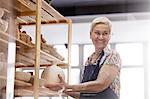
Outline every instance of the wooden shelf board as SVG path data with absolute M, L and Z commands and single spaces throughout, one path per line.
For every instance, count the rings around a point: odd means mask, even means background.
M 15 88 L 14 92 L 15 96 L 19 96 L 23 97 L 24 96 L 33 96 L 34 92 L 33 89 L 33 85 L 31 83 L 27 83 L 19 80 L 15 80 Z M 39 95 L 42 96 L 59 96 L 59 92 L 54 91 L 47 89 L 49 88 L 44 88 L 40 87 L 39 90 Z M 1 79 L 6 81 L 8 79 L 6 77 L 2 76 L 0 76 L 0 80 Z M 3 88 L 3 92 L 5 92 L 5 88 Z M 62 95 L 65 96 L 65 94 Z
M 51 55 L 41 50 L 40 53 L 41 51 L 41 57 L 47 59 L 51 59 L 52 63 L 52 64 L 56 64 L 61 67 L 65 67 L 64 68 L 68 66 L 68 64 L 63 62 L 64 61 L 62 61 Z
M 0 49 L 0 53 L 2 50 L 2 52 L 7 50 L 8 48 L 8 41 L 4 40 L 0 38 L 0 45 L 1 43 Z
M 35 51 L 33 48 L 32 51 L 26 52 L 22 52 L 18 51 L 17 54 L 17 61 L 15 62 L 19 62 L 21 65 L 18 64 L 17 68 L 22 67 L 29 67 L 33 66 L 34 67 L 35 58 L 34 54 L 35 56 Z M 68 65 L 62 61 L 47 53 L 43 51 L 41 51 L 41 57 L 40 64 L 42 67 L 51 66 L 53 64 L 59 64 L 57 65 L 63 68 L 66 68 Z M 24 65 L 25 64 L 27 65 Z
M 35 24 L 35 17 L 36 5 L 36 1 L 34 0 L 16 0 L 17 4 L 16 2 L 16 6 L 15 8 L 17 11 L 17 16 L 20 18 L 17 18 L 17 22 L 18 22 L 23 25 Z M 43 0 L 42 0 L 42 4 L 41 13 L 42 24 L 57 23 L 64 23 L 68 22 L 68 19 L 63 16 L 59 13 L 52 7 Z
M 18 86 L 24 86 L 31 87 L 32 85 L 33 84 L 29 83 L 23 81 L 17 80 L 15 78 L 15 85 Z M 1 79 L 6 81 L 7 79 L 8 78 L 4 76 L 0 76 L 0 80 Z
M 16 68 L 22 68 L 29 67 L 33 68 L 34 67 L 33 63 L 32 65 L 28 65 L 24 63 L 17 62 L 16 64 Z M 53 65 L 51 64 L 40 64 L 40 68 L 44 68 L 45 67 Z
M 17 87 L 19 88 L 15 88 L 15 96 L 16 96 L 20 97 L 19 96 L 23 97 L 27 96 L 25 97 L 29 96 L 33 96 L 34 93 L 33 88 L 34 87 Z M 39 90 L 39 96 L 43 96 L 47 97 L 45 96 L 50 97 L 59 96 L 59 92 L 54 91 L 47 89 L 49 88 L 44 88 L 40 87 Z M 65 95 L 63 92 L 63 96 L 66 96 L 68 95 Z
M 24 81 L 15 80 L 15 82 L 16 86 L 15 84 L 14 94 L 17 98 L 18 95 L 18 97 L 22 97 L 33 96 L 34 94 L 34 86 L 30 83 L 22 82 Z M 45 96 L 50 97 L 55 96 L 59 96 L 59 92 L 54 91 L 47 89 L 49 88 L 44 88 L 40 87 L 39 90 L 39 96 Z M 6 77 L 2 76 L 0 76 L 0 80 L 1 79 L 6 81 L 8 79 Z M 5 90 L 7 89 L 3 88 L 2 92 L 7 92 Z M 67 96 L 67 95 L 63 93 L 63 96 Z
M 35 10 L 35 6 L 33 5 L 34 4 L 29 1 L 31 0 L 16 0 L 16 4 L 15 8 L 18 12 L 22 12 Z M 34 8 L 33 9 L 33 7 L 34 7 Z
M 17 39 L 16 40 L 17 46 L 22 46 L 19 48 L 31 49 L 31 48 L 35 48 L 34 45 L 29 44 L 21 40 Z

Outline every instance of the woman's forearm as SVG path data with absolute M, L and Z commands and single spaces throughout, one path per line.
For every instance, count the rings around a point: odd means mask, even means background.
M 85 93 L 89 92 L 92 93 L 90 92 L 94 93 L 102 91 L 107 87 L 102 83 L 97 81 L 88 81 L 90 82 L 86 82 L 78 85 L 74 85 L 70 86 L 70 91 L 79 92 L 87 92 Z M 68 89 L 69 91 L 69 88 Z
M 74 98 L 79 99 L 80 95 L 80 93 L 78 92 L 63 92 L 66 94 Z
M 111 83 L 117 74 L 118 70 L 119 69 L 115 66 L 112 66 L 106 65 L 102 67 L 100 72 L 99 73 L 99 74 L 96 80 L 92 81 L 85 82 L 77 85 L 71 85 L 67 86 L 67 90 L 71 92 L 84 92 L 89 93 L 87 92 L 91 93 L 91 92 L 95 93 L 100 92 L 106 89 Z
M 83 83 L 80 85 L 78 85 L 82 87 L 78 90 L 81 92 L 86 92 L 95 93 L 103 91 L 104 89 L 108 87 L 108 86 L 105 85 L 105 84 L 98 81 L 90 81 L 88 82 Z

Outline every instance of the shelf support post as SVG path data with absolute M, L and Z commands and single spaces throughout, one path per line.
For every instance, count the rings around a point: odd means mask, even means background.
M 38 99 L 39 95 L 39 71 L 40 65 L 39 67 L 40 63 L 40 44 L 41 40 L 40 42 L 41 38 L 41 0 L 36 0 L 36 42 L 35 40 L 36 45 L 35 50 L 36 51 L 35 54 L 36 52 L 35 57 L 35 69 L 34 84 L 34 99 Z
M 71 70 L 71 44 L 72 38 L 71 40 L 72 36 L 72 22 L 69 18 L 67 24 L 68 22 L 68 65 L 69 65 L 67 69 L 68 74 L 67 77 L 68 75 L 67 79 L 68 77 L 67 82 L 70 83 L 70 76 L 71 72 L 70 74 Z

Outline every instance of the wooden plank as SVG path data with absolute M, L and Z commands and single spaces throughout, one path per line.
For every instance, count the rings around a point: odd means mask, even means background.
M 34 67 L 34 65 L 25 65 L 27 64 L 17 62 L 16 65 L 15 63 L 16 68 L 28 68 L 29 67 L 33 69 Z M 44 68 L 48 66 L 52 66 L 52 64 L 40 64 L 40 68 Z
M 20 17 L 17 17 L 16 20 L 17 23 L 26 23 L 27 25 L 27 22 Z
M 31 16 L 29 17 L 35 20 L 36 18 L 36 16 Z M 45 22 L 47 20 L 41 17 L 41 20 Z M 37 23 L 35 22 L 34 22 L 32 23 Z
M 41 11 L 41 15 L 42 21 L 49 21 L 50 20 L 57 21 L 57 20 L 45 11 L 42 9 Z M 25 12 L 17 12 L 17 16 L 21 17 L 22 16 L 29 16 L 33 17 L 34 21 L 35 19 L 36 18 L 32 16 L 35 16 L 36 12 L 34 11 L 27 11 Z
M 16 56 L 16 62 L 25 63 L 23 64 L 29 65 L 33 65 L 35 61 L 22 55 L 18 54 Z
M 70 83 L 71 77 L 70 78 L 71 72 L 71 66 L 70 68 L 71 62 L 71 44 L 72 38 L 71 40 L 72 35 L 72 31 L 71 33 L 72 29 L 72 21 L 70 19 L 68 22 L 68 60 L 67 58 L 68 62 L 69 65 L 67 69 L 68 74 L 67 77 L 68 75 L 67 79 L 68 77 L 67 82 Z
M 39 62 L 40 58 L 40 47 L 41 43 L 40 45 L 41 41 L 41 0 L 37 0 L 36 13 L 36 35 L 35 39 L 36 37 L 35 42 L 35 69 L 34 84 L 34 99 L 38 99 L 39 95 L 39 71 L 40 65 L 39 67 L 40 61 Z
M 0 44 L 4 45 L 2 46 L 4 46 L 9 43 L 8 42 L 8 41 L 5 40 L 0 38 L 0 42 L 4 42 Z
M 27 24 L 31 22 L 35 22 L 34 23 L 36 22 L 35 19 L 34 19 L 29 16 L 21 16 L 20 18 L 26 22 Z
M 28 11 L 24 12 L 17 12 L 17 16 L 35 16 L 36 15 L 36 11 Z
M 33 96 L 33 93 L 35 93 L 31 90 L 26 89 L 22 88 L 15 88 L 14 93 L 14 95 L 17 97 L 18 96 L 24 97 L 27 96 L 25 97 L 29 96 Z
M 10 40 L 13 39 L 11 40 L 16 40 L 16 37 L 13 36 L 0 30 L 0 35 L 1 39 L 8 41 L 8 39 Z
M 50 59 L 53 63 L 54 64 L 60 63 L 64 63 L 64 62 L 49 54 L 41 50 L 40 53 L 41 51 L 41 57 L 46 59 Z
M 43 51 L 41 51 L 41 58 L 48 59 L 49 59 L 52 63 L 53 64 L 60 66 L 62 68 L 67 68 L 68 66 L 68 64 L 62 61 L 51 55 Z
M 23 0 L 16 0 L 16 4 L 15 9 L 20 12 L 29 11 L 33 10 L 28 7 L 28 6 L 31 4 Z
M 15 85 L 18 86 L 16 85 L 21 86 L 26 86 L 31 87 L 32 85 L 33 84 L 29 83 L 23 81 L 17 80 L 15 78 Z M 8 78 L 4 76 L 0 76 L 0 80 L 1 79 L 6 81 L 7 79 Z
M 46 21 L 43 22 L 42 20 L 41 24 L 51 24 L 62 23 L 66 23 L 66 20 L 62 20 L 58 22 L 54 21 L 55 20 L 51 21 L 52 20 L 45 22 Z M 27 23 L 20 23 L 20 25 L 35 25 L 35 22 L 29 22 Z
M 49 20 L 53 21 L 56 21 L 57 23 L 57 19 L 56 19 L 46 12 L 47 11 L 42 10 L 41 15 L 41 17 L 47 21 L 51 21 Z
M 26 97 L 35 95 L 34 94 L 33 87 L 16 87 L 15 90 L 15 96 L 21 96 Z M 59 92 L 54 91 L 47 89 L 49 88 L 44 88 L 40 87 L 39 90 L 39 96 L 50 97 L 59 97 Z M 62 96 L 64 97 L 68 96 L 67 95 L 63 93 Z
M 23 82 L 25 81 L 16 80 L 15 78 L 15 86 L 24 86 L 29 87 L 33 85 L 31 83 Z
M 34 44 L 32 45 L 25 42 L 21 40 L 17 39 L 16 38 L 16 42 L 19 47 L 20 45 L 20 48 L 29 49 L 34 49 L 35 48 Z
M 21 52 L 19 51 L 18 53 L 23 56 L 34 61 L 35 61 L 35 51 L 33 52 L 34 51 L 30 52 L 25 53 L 27 52 Z M 53 63 L 49 60 L 51 59 L 45 59 L 41 57 L 40 58 L 40 64 L 50 64 Z
M 47 3 L 43 0 L 42 1 L 42 8 L 53 16 L 53 17 L 59 21 L 60 20 L 66 20 L 67 22 L 67 19 L 59 13 L 52 7 Z M 32 0 L 34 1 L 36 0 Z
M 32 2 L 29 0 L 16 0 L 16 5 L 17 9 L 15 9 L 21 12 L 30 11 L 35 11 L 36 9 L 36 5 Z
M 46 11 L 48 11 L 46 12 L 50 14 L 58 21 L 63 20 L 67 21 L 67 18 L 66 18 L 56 11 L 56 10 L 43 0 L 42 1 L 42 9 Z M 34 3 L 36 3 L 36 0 L 33 0 Z

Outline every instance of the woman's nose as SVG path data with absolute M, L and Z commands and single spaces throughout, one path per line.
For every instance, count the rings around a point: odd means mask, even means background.
M 103 34 L 99 34 L 98 37 L 99 39 L 103 39 L 104 38 Z

